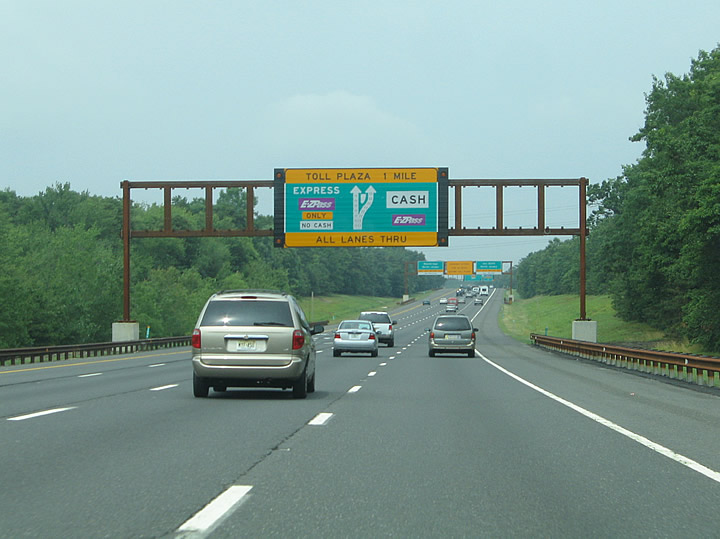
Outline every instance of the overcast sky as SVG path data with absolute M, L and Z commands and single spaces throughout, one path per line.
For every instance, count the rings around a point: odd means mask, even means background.
M 644 123 L 645 94 L 651 89 L 653 75 L 685 74 L 700 50 L 710 51 L 720 43 L 720 4 L 717 0 L 489 1 L 208 1 L 0 0 L 0 187 L 30 197 L 59 182 L 94 195 L 121 196 L 121 180 L 272 179 L 273 168 L 449 167 L 450 178 L 589 178 L 592 183 L 615 177 L 639 158 L 644 145 L 627 141 Z M 429 260 L 514 260 L 546 246 L 547 238 L 450 238 L 449 248 L 422 249 Z M 578 226 L 577 189 L 548 190 L 547 221 L 549 226 Z M 505 196 L 505 221 L 508 226 L 534 226 L 536 194 L 512 189 Z M 463 207 L 466 226 L 483 226 L 494 221 L 494 193 L 474 190 Z M 262 196 L 261 213 L 272 214 L 271 193 Z

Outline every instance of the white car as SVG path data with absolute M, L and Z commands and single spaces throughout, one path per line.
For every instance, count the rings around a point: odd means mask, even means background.
M 447 298 L 443 298 L 445 297 L 441 298 L 440 297 L 439 303 L 442 304 L 447 304 L 448 301 Z

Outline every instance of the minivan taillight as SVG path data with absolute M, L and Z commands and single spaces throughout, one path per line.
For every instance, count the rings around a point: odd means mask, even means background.
M 193 331 L 191 343 L 193 348 L 201 349 L 201 333 L 199 329 L 196 329 Z
M 304 344 L 305 339 L 303 333 L 299 330 L 295 330 L 293 333 L 293 339 L 292 346 L 293 350 L 297 350 L 302 348 Z

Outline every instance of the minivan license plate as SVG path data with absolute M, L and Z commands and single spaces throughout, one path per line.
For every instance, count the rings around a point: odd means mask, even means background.
M 235 343 L 235 351 L 255 351 L 257 347 L 256 346 L 256 340 L 236 340 Z

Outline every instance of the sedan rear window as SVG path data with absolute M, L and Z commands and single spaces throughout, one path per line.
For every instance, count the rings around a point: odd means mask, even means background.
M 284 301 L 248 301 L 218 300 L 209 302 L 200 326 L 275 326 L 290 327 L 294 326 L 289 304 Z
M 439 330 L 450 331 L 470 330 L 471 326 L 469 320 L 464 317 L 450 317 L 446 318 L 440 319 L 436 322 L 435 329 Z

